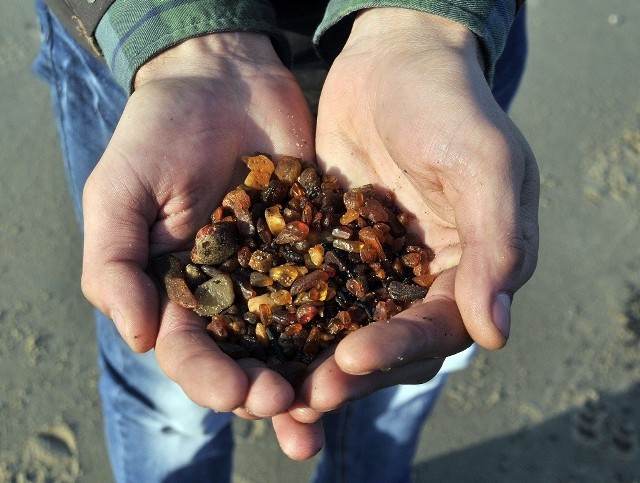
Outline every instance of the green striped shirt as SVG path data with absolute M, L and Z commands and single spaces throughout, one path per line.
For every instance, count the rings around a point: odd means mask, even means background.
M 270 36 L 281 59 L 288 65 L 290 54 L 288 44 L 280 29 L 286 9 L 286 2 L 274 2 L 279 8 L 281 18 L 277 17 L 275 8 L 268 0 L 116 0 L 107 11 L 97 27 L 96 38 L 108 64 L 117 81 L 127 92 L 131 92 L 133 79 L 140 66 L 160 52 L 186 39 L 209 33 L 237 31 L 261 32 Z M 327 2 L 324 17 L 316 28 L 314 40 L 319 53 L 328 64 L 336 57 L 344 45 L 351 27 L 352 13 L 366 8 L 379 7 L 398 7 L 414 9 L 438 15 L 455 21 L 469 28 L 479 39 L 485 59 L 487 80 L 491 82 L 494 66 L 504 47 L 509 30 L 517 12 L 523 2 L 515 0 L 410 0 L 406 1 L 392 0 L 332 0 Z

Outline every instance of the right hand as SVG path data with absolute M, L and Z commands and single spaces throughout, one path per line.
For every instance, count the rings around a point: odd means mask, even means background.
M 223 353 L 206 332 L 200 317 L 162 298 L 146 271 L 150 260 L 160 255 L 188 250 L 198 229 L 206 223 L 213 209 L 219 205 L 224 194 L 241 181 L 240 155 L 257 152 L 271 153 L 276 157 L 286 154 L 309 160 L 314 159 L 313 126 L 307 104 L 291 73 L 281 64 L 267 36 L 253 33 L 219 33 L 187 40 L 152 59 L 138 71 L 133 92 L 106 150 L 86 184 L 84 192 L 84 247 L 82 287 L 88 300 L 113 320 L 122 336 L 132 349 L 140 352 L 155 348 L 160 367 L 197 403 L 217 411 L 232 411 L 245 418 L 274 416 L 274 424 L 290 457 L 298 459 L 311 457 L 323 444 L 320 424 L 303 425 L 292 420 L 286 413 L 294 398 L 293 388 L 277 373 L 254 361 L 235 362 Z

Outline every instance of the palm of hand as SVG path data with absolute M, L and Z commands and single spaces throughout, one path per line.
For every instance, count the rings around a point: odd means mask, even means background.
M 293 153 L 312 160 L 313 146 L 311 121 L 304 99 L 292 76 L 282 68 L 252 78 L 249 86 L 238 77 L 162 79 L 144 84 L 132 95 L 108 147 L 85 187 L 85 241 L 83 288 L 90 301 L 113 319 L 121 333 L 135 350 L 147 350 L 154 346 L 161 367 L 196 402 L 220 411 L 236 410 L 247 417 L 271 415 L 286 409 L 293 398 L 292 388 L 279 375 L 249 363 L 240 366 L 220 352 L 206 333 L 199 317 L 179 307 L 160 300 L 155 286 L 145 271 L 149 259 L 162 254 L 186 250 L 192 245 L 195 232 L 205 224 L 225 193 L 242 179 L 237 174 L 241 154 L 260 151 L 278 154 Z
M 479 344 L 496 349 L 507 341 L 492 322 L 494 298 L 499 291 L 515 292 L 533 272 L 537 250 L 537 168 L 526 142 L 493 99 L 475 58 L 438 57 L 438 53 L 359 48 L 350 49 L 348 44 L 332 66 L 320 98 L 316 139 L 318 162 L 323 169 L 353 186 L 369 183 L 392 192 L 399 206 L 417 216 L 415 226 L 436 254 L 430 270 L 441 274 L 424 301 L 394 318 L 390 324 L 373 324 L 352 334 L 339 344 L 334 355 L 318 366 L 302 389 L 300 411 L 292 413 L 301 420 L 311 420 L 316 416 L 305 413 L 307 407 L 321 411 L 330 410 L 348 400 L 393 384 L 422 382 L 432 378 L 442 362 L 431 358 L 446 357 L 470 345 L 469 333 Z

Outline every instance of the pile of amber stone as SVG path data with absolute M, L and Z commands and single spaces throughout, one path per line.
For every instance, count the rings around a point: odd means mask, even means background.
M 154 268 L 170 299 L 208 318 L 207 330 L 225 353 L 234 358 L 255 357 L 284 372 L 287 365 L 307 365 L 323 349 L 355 330 L 374 321 L 386 320 L 405 309 L 415 300 L 423 298 L 435 277 L 427 269 L 433 253 L 406 230 L 412 216 L 397 210 L 391 196 L 378 193 L 370 185 L 344 190 L 333 176 L 321 175 L 317 168 L 293 157 L 284 157 L 276 164 L 264 154 L 242 158 L 249 171 L 243 184 L 225 195 L 221 205 L 211 214 L 211 223 L 201 228 L 196 236 L 189 263 L 183 266 L 177 258 L 169 256 L 154 261 Z

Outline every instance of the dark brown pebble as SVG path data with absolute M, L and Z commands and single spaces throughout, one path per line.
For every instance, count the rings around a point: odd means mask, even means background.
M 207 264 L 216 265 L 223 262 L 235 254 L 238 248 L 238 232 L 236 223 L 230 222 L 222 222 L 204 226 L 200 229 L 195 239 L 195 244 L 191 253 L 191 258 L 194 263 L 199 264 Z
M 415 284 L 407 284 L 396 281 L 391 281 L 388 285 L 387 289 L 390 297 L 396 301 L 411 301 L 421 299 L 425 297 L 427 293 L 427 289 Z

